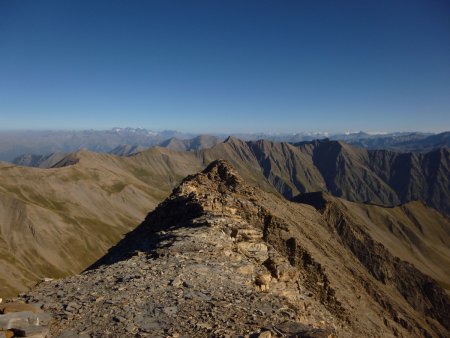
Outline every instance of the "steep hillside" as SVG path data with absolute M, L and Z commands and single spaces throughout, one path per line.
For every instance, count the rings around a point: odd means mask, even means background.
M 13 160 L 12 163 L 22 166 L 34 167 L 45 168 L 51 168 L 60 161 L 67 155 L 66 153 L 56 152 L 58 153 L 53 153 L 46 155 L 41 155 L 25 154 L 18 157 Z
M 450 152 L 448 148 L 442 148 L 424 154 L 406 153 L 401 153 L 386 151 L 368 151 L 369 160 L 367 164 L 375 173 L 395 190 L 397 197 L 402 203 L 414 200 L 422 200 L 444 213 L 450 216 Z
M 125 144 L 127 145 L 122 145 L 118 146 L 109 152 L 111 154 L 119 156 L 128 156 L 144 151 L 146 148 L 143 146 L 137 145 L 133 145 Z
M 376 241 L 380 243 L 393 255 L 412 264 L 423 273 L 435 279 L 450 294 L 450 219 L 431 208 L 418 201 L 395 207 L 383 207 L 374 205 L 350 202 L 346 200 L 333 197 L 324 193 L 310 193 L 297 196 L 294 201 L 313 205 L 316 209 L 326 214 L 333 210 L 334 215 L 339 214 L 344 215 L 345 221 L 356 225 L 363 231 L 369 234 Z
M 105 154 L 100 154 L 83 151 L 67 156 L 60 164 L 60 168 L 44 169 L 21 167 L 6 164 L 0 165 L 0 297 L 14 294 L 20 290 L 24 290 L 38 280 L 45 277 L 59 277 L 80 272 L 99 257 L 124 234 L 141 222 L 146 213 L 170 193 L 171 189 L 186 175 L 198 171 L 202 167 L 192 154 L 182 154 L 159 148 L 139 154 L 132 158 L 123 158 Z
M 311 154 L 314 164 L 319 170 L 325 180 L 328 192 L 336 196 L 354 201 L 363 202 L 367 201 L 391 206 L 415 200 L 422 200 L 446 214 L 450 214 L 450 185 L 449 181 L 450 163 L 450 156 L 448 148 L 442 148 L 425 154 L 407 153 L 401 153 L 384 150 L 369 150 L 353 147 L 342 142 L 326 140 L 297 144 L 301 152 Z
M 395 191 L 374 172 L 370 170 L 367 150 L 354 147 L 342 142 L 324 140 L 326 141 L 315 141 L 311 143 L 301 144 L 297 146 L 302 153 L 311 154 L 312 161 L 323 177 L 326 183 L 326 190 L 335 196 L 343 197 L 350 200 L 363 202 L 364 201 L 390 205 L 399 203 Z
M 308 205 L 289 202 L 278 196 L 248 185 L 226 161 L 216 161 L 199 174 L 187 177 L 173 193 L 151 213 L 141 225 L 131 232 L 89 270 L 80 275 L 57 281 L 45 282 L 21 298 L 32 303 L 44 303 L 44 309 L 52 313 L 55 319 L 50 328 L 53 335 L 62 334 L 104 336 L 164 336 L 216 337 L 251 334 L 256 337 L 286 336 L 315 337 L 447 337 L 450 332 L 450 299 L 434 280 L 392 254 L 342 208 L 319 199 L 318 211 Z
M 199 153 L 202 157 L 204 163 L 209 163 L 218 159 L 226 159 L 232 164 L 247 181 L 256 186 L 262 187 L 263 189 L 276 192 L 276 189 L 265 178 L 263 169 L 258 161 L 258 159 L 250 147 L 249 147 L 247 142 L 229 136 L 225 141 L 212 148 L 203 150 Z
M 326 190 L 325 181 L 315 166 L 310 156 L 300 152 L 294 147 L 286 143 L 273 143 L 262 140 L 247 143 L 249 147 L 255 155 L 263 171 L 264 175 L 277 190 L 286 197 L 290 197 L 293 191 L 298 191 L 302 193 L 309 191 Z
M 449 181 L 450 165 L 450 154 L 446 147 L 425 154 L 401 153 L 384 150 L 372 151 L 351 146 L 342 142 L 325 140 L 301 143 L 294 145 L 286 143 L 277 143 L 265 140 L 255 141 L 242 141 L 231 136 L 225 141 L 210 149 L 206 149 L 201 152 L 205 163 L 220 158 L 230 161 L 248 181 L 265 189 L 274 188 L 284 196 L 290 198 L 300 193 L 319 191 L 326 191 L 335 196 L 358 202 L 370 202 L 388 206 L 392 206 L 415 200 L 422 200 L 445 214 L 450 215 L 450 185 Z M 269 181 L 271 187 L 266 186 Z

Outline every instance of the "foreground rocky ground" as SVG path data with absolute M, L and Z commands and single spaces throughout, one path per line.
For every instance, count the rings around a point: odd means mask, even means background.
M 449 332 L 448 322 L 449 302 L 447 296 L 433 281 L 403 262 L 396 260 L 361 232 L 353 239 L 356 230 L 351 223 L 343 223 L 343 216 L 329 211 L 323 215 L 310 206 L 287 202 L 276 196 L 246 185 L 229 164 L 220 160 L 210 165 L 203 173 L 186 178 L 170 197 L 148 216 L 145 222 L 131 233 L 90 269 L 78 276 L 41 283 L 29 293 L 21 295 L 20 301 L 35 305 L 52 316 L 48 329 L 51 337 L 342 337 L 421 337 L 445 337 Z M 384 262 L 361 258 L 365 252 L 363 246 L 356 249 L 346 247 L 345 238 L 350 238 L 355 243 L 362 239 L 376 248 L 375 254 Z M 404 284 L 398 285 L 398 276 L 390 270 L 394 265 L 403 272 Z M 418 293 L 412 288 L 423 285 L 427 287 L 428 292 Z M 367 262 L 378 264 L 376 273 L 369 269 Z M 345 227 L 345 237 L 331 226 Z M 381 281 L 377 274 L 381 271 L 386 274 Z M 410 279 L 418 285 L 408 285 Z
M 154 258 L 139 253 L 128 260 L 87 272 L 79 276 L 42 285 L 25 299 L 44 303 L 44 309 L 53 313 L 58 321 L 52 328 L 53 335 L 68 336 L 68 332 L 88 336 L 98 337 L 111 336 L 173 337 L 224 336 L 238 333 L 243 335 L 271 329 L 275 332 L 312 332 L 318 337 L 328 337 L 339 326 L 327 310 L 311 297 L 311 293 L 305 289 L 301 293 L 294 282 L 271 284 L 271 274 L 261 265 L 256 263 L 252 258 L 234 250 L 236 246 L 227 234 L 217 235 L 217 228 L 201 227 L 193 229 L 181 228 L 162 236 L 161 247 L 153 254 L 159 256 Z M 267 257 L 267 247 L 261 246 L 258 255 Z M 291 302 L 285 297 L 290 296 Z

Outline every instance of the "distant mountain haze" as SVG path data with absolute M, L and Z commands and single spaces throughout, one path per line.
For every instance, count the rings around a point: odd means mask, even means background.
M 157 132 L 140 128 L 114 128 L 110 130 L 90 130 L 68 131 L 56 131 L 52 130 L 46 131 L 4 131 L 0 132 L 0 160 L 12 161 L 15 158 L 23 154 L 44 155 L 56 152 L 72 152 L 84 148 L 92 151 L 103 152 L 108 152 L 119 146 L 128 144 L 142 146 L 146 148 L 157 144 L 172 137 L 185 138 L 191 138 L 196 136 L 192 134 L 180 133 L 176 131 L 165 131 Z
M 122 147 L 135 147 L 140 150 L 157 145 L 181 151 L 190 150 L 198 150 L 211 147 L 229 136 L 224 134 L 212 135 L 207 135 L 188 133 L 182 133 L 175 131 L 164 131 L 158 132 L 140 128 L 114 128 L 110 130 L 52 131 L 0 131 L 0 160 L 20 162 L 14 160 L 22 155 L 31 156 L 47 156 L 56 152 L 72 152 L 84 148 L 92 151 L 103 152 L 116 152 L 121 155 L 130 155 L 129 151 L 123 151 Z M 324 133 L 293 133 L 289 134 L 277 133 L 270 133 L 236 134 L 235 137 L 247 141 L 263 139 L 273 141 L 295 143 L 327 138 L 331 140 L 341 140 L 353 145 L 370 149 L 386 149 L 400 151 L 427 152 L 442 147 L 450 147 L 450 131 L 439 134 L 408 132 L 384 134 L 359 133 L 340 133 L 336 134 Z M 35 163 L 32 161 L 23 161 L 23 166 L 27 163 Z

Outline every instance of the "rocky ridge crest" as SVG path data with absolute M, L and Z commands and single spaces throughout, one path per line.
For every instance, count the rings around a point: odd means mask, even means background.
M 436 298 L 431 298 L 424 309 L 414 309 L 407 296 L 392 288 L 371 272 L 361 259 L 330 226 L 329 218 L 309 206 L 288 202 L 277 196 L 247 185 L 232 167 L 225 161 L 215 161 L 199 174 L 189 176 L 173 191 L 172 195 L 155 209 L 140 226 L 131 232 L 106 255 L 81 275 L 43 283 L 21 298 L 30 303 L 42 302 L 46 311 L 52 313 L 55 319 L 49 330 L 53 336 L 114 337 L 118 336 L 155 337 L 229 337 L 235 335 L 251 337 L 302 337 L 415 336 L 444 337 L 448 332 L 448 322 L 434 313 L 444 316 L 448 311 L 448 300 L 435 305 Z M 403 275 L 406 284 L 410 275 L 418 273 L 413 267 Z M 436 295 L 442 297 L 441 290 L 427 279 Z

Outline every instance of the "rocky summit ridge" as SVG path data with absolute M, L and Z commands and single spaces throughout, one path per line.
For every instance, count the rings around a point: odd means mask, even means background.
M 220 160 L 212 163 L 201 173 L 189 176 L 137 227 L 90 268 L 80 275 L 42 283 L 28 293 L 21 295 L 21 301 L 39 305 L 54 318 L 49 327 L 50 335 L 56 337 L 366 337 L 447 337 L 450 332 L 450 302 L 448 296 L 434 281 L 409 264 L 398 259 L 348 217 L 338 201 L 324 200 L 320 195 L 301 203 L 289 202 L 276 194 L 268 193 L 247 184 L 228 162 Z

